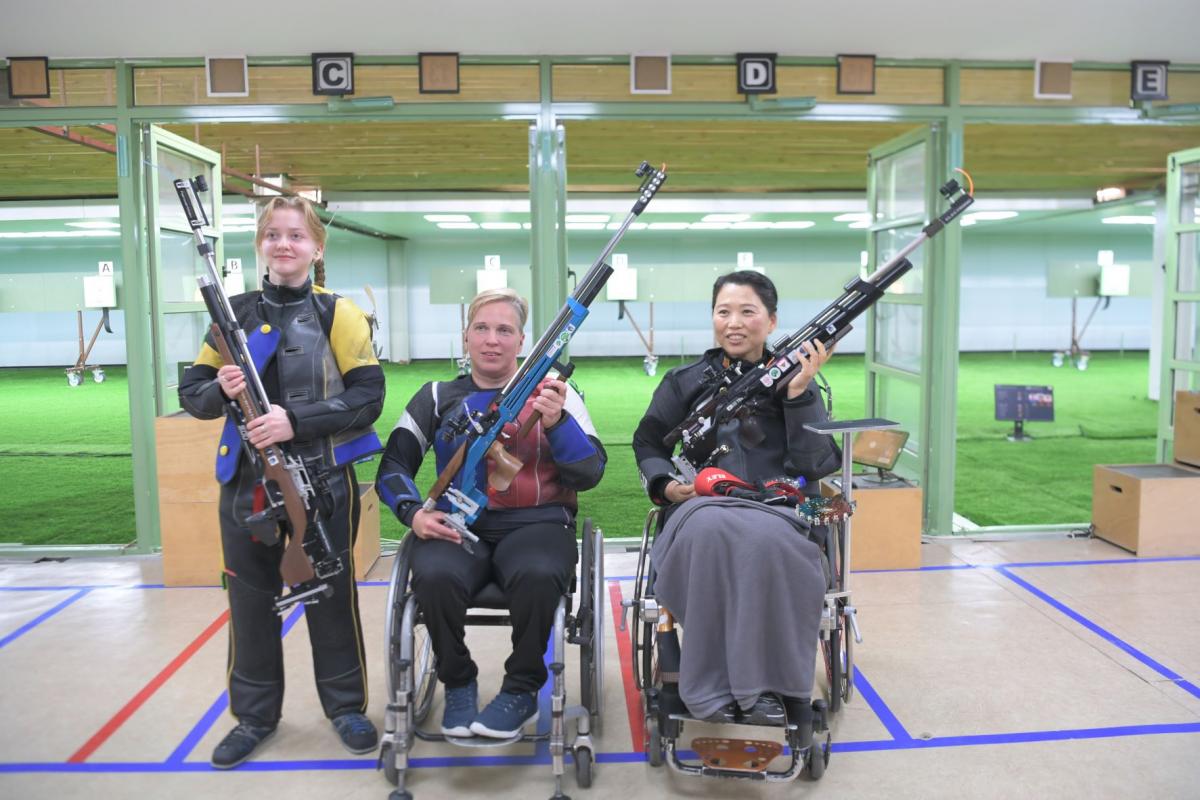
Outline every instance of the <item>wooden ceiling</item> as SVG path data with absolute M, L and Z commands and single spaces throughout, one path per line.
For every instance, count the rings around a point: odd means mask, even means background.
M 864 191 L 866 154 L 871 148 L 913 128 L 913 123 L 851 123 L 772 121 L 597 121 L 567 122 L 568 181 L 572 192 L 626 191 L 631 186 L 633 167 L 643 159 L 668 162 L 672 176 L 666 190 L 677 192 L 749 192 Z M 226 123 L 168 127 L 177 133 L 224 153 L 229 166 L 243 173 L 288 174 L 295 185 L 319 186 L 326 191 L 525 191 L 528 185 L 528 125 L 518 122 Z M 981 191 L 1089 192 L 1104 184 L 1147 189 L 1163 183 L 1167 153 L 1200 145 L 1200 126 L 1078 126 L 977 124 L 966 127 L 965 160 Z M 29 129 L 0 129 L 0 198 L 113 196 L 116 190 L 115 159 L 111 154 Z M 92 127 L 72 131 L 111 145 L 113 136 Z

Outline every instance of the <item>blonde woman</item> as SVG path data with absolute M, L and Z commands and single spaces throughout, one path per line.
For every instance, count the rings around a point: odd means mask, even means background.
M 464 439 L 464 429 L 455 425 L 466 412 L 484 410 L 516 371 L 529 304 L 509 288 L 482 292 L 470 304 L 465 343 L 472 371 L 452 381 L 427 383 L 414 395 L 388 442 L 377 480 L 382 500 L 417 537 L 412 548 L 412 582 L 438 661 L 437 673 L 445 688 L 445 707 L 441 729 L 446 736 L 510 738 L 538 719 L 537 692 L 547 678 L 543 657 L 558 600 L 568 588 L 576 561 L 576 493 L 594 487 L 602 477 L 606 455 L 579 395 L 565 383 L 547 378 L 530 398 L 510 432 L 514 437 L 520 424 L 536 411 L 542 416 L 524 440 L 510 441 L 507 450 L 524 464 L 506 491 L 489 490 L 487 507 L 471 527 L 480 539 L 470 554 L 461 545 L 460 535 L 444 521 L 450 507 L 443 497 L 435 510 L 425 511 L 414 479 L 428 449 L 434 448 L 440 473 Z M 480 713 L 478 709 L 477 668 L 465 643 L 464 622 L 470 598 L 493 580 L 502 588 L 509 603 L 513 645 L 500 692 Z M 478 485 L 486 485 L 486 475 L 480 475 Z
M 371 425 L 381 412 L 384 395 L 384 376 L 373 351 L 367 318 L 352 302 L 313 284 L 309 271 L 324 258 L 326 231 L 309 203 L 301 198 L 273 197 L 259 217 L 255 244 L 266 271 L 261 290 L 233 296 L 230 304 L 247 335 L 262 381 L 272 403 L 270 412 L 248 423 L 249 443 L 257 448 L 285 442 L 329 477 L 323 524 L 345 568 L 332 581 L 333 595 L 306 607 L 318 696 L 341 742 L 353 754 L 375 750 L 377 732 L 366 716 L 367 681 L 352 558 L 353 539 L 359 513 L 359 492 L 351 462 L 382 449 Z M 276 522 L 249 519 L 264 507 L 264 488 L 229 419 L 217 456 L 224 576 L 231 613 L 228 670 L 229 709 L 238 722 L 213 751 L 211 765 L 225 770 L 243 763 L 274 733 L 280 720 L 284 686 L 280 620 L 272 604 L 282 587 L 279 566 L 284 546 Z M 224 365 L 209 334 L 194 365 L 187 369 L 179 388 L 180 403 L 191 415 L 204 419 L 219 417 L 246 386 L 246 377 L 237 366 Z

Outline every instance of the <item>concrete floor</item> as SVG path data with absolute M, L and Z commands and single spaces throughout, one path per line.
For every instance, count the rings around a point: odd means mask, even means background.
M 1200 558 L 1140 559 L 1098 540 L 1062 539 L 995 543 L 937 542 L 924 544 L 922 569 L 855 573 L 851 580 L 864 641 L 856 650 L 860 691 L 833 721 L 834 754 L 824 779 L 787 786 L 688 778 L 648 766 L 640 752 L 640 720 L 611 605 L 606 612 L 605 702 L 594 787 L 577 789 L 570 766 L 564 790 L 578 797 L 771 797 L 798 792 L 814 797 L 1198 798 L 1200 789 Z M 250 796 L 283 793 L 290 798 L 385 798 L 390 788 L 370 756 L 352 757 L 342 750 L 316 702 L 305 625 L 285 626 L 288 691 L 280 731 L 254 761 L 231 773 L 214 772 L 206 763 L 212 748 L 232 724 L 224 695 L 225 599 L 218 588 L 163 588 L 157 557 L 55 562 L 0 562 L 0 798 L 113 798 Z M 520 798 L 550 797 L 553 785 L 544 745 L 480 751 L 417 742 L 409 787 L 419 799 L 465 794 Z M 360 589 L 371 685 L 370 716 L 382 727 L 384 699 L 384 609 L 390 558 L 384 558 Z M 485 702 L 497 685 L 509 635 L 504 629 L 473 629 L 469 640 L 484 670 L 480 694 Z M 630 597 L 636 556 L 621 553 L 607 558 L 610 594 Z M 694 736 L 719 735 L 720 729 L 697 725 L 685 729 L 683 746 Z M 568 690 L 577 694 L 575 648 L 570 648 Z M 734 736 L 762 736 L 762 729 L 729 729 Z M 440 719 L 440 692 L 430 719 Z

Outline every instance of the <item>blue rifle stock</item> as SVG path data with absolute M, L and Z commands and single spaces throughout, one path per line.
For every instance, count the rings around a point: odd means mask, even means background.
M 486 487 L 480 486 L 478 480 L 479 468 L 490 455 L 498 464 L 513 460 L 504 449 L 502 433 L 507 424 L 515 421 L 529 398 L 552 369 L 557 366 L 560 374 L 569 375 L 573 366 L 558 364 L 558 357 L 588 315 L 590 306 L 614 270 L 606 261 L 632 222 L 644 209 L 666 180 L 665 168 L 656 171 L 644 161 L 635 172 L 642 180 L 634 206 L 531 351 L 518 370 L 496 396 L 486 411 L 469 416 L 464 421 L 467 439 L 444 469 L 431 489 L 423 507 L 431 512 L 444 494 L 454 511 L 446 515 L 445 523 L 459 533 L 467 550 L 479 538 L 469 529 L 487 504 Z M 451 481 L 460 474 L 461 480 L 456 488 Z

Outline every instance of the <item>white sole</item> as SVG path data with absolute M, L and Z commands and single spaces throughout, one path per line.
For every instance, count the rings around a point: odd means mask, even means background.
M 506 731 L 498 731 L 488 728 L 477 721 L 473 722 L 470 727 L 471 732 L 477 735 L 491 738 L 504 739 L 511 738 L 521 733 L 522 729 L 529 725 L 534 724 L 538 721 L 540 712 L 535 712 L 533 715 L 522 723 L 517 729 Z
M 469 726 L 460 726 L 455 728 L 450 728 L 442 727 L 441 732 L 444 736 L 461 737 L 469 737 L 473 735 Z

